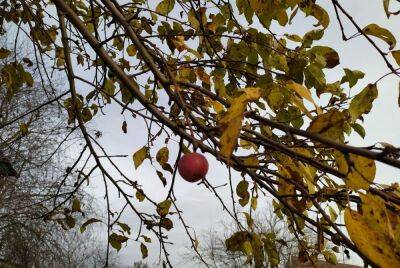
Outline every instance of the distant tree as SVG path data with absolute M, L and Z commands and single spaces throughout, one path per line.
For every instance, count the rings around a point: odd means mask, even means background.
M 297 240 L 294 234 L 290 233 L 285 221 L 274 214 L 271 209 L 267 209 L 258 212 L 250 218 L 248 214 L 242 213 L 241 227 L 235 221 L 222 222 L 218 225 L 214 226 L 206 233 L 200 236 L 198 250 L 203 258 L 210 267 L 229 267 L 233 268 L 246 267 L 252 267 L 256 265 L 248 256 L 240 250 L 236 251 L 231 251 L 227 250 L 227 243 L 228 239 L 236 234 L 240 234 L 243 230 L 243 226 L 250 228 L 254 234 L 269 236 L 276 241 L 276 255 L 267 256 L 262 262 L 263 267 L 268 267 L 270 262 L 269 258 L 276 258 L 274 261 L 285 265 L 292 256 L 298 256 L 298 251 Z M 194 264 L 200 266 L 204 265 L 202 260 L 191 250 L 188 257 L 185 258 L 185 265 L 190 265 Z M 247 218 L 251 222 L 246 222 Z M 303 239 L 307 238 L 304 234 Z M 312 238 L 309 234 L 308 238 Z
M 80 190 L 76 191 L 68 166 L 70 162 L 68 147 L 79 141 L 79 136 L 71 134 L 73 129 L 69 128 L 66 123 L 66 114 L 58 102 L 53 102 L 40 108 L 30 114 L 26 121 L 17 120 L 21 115 L 34 109 L 57 93 L 62 80 L 58 84 L 53 81 L 57 88 L 52 88 L 47 84 L 40 84 L 39 71 L 32 68 L 27 68 L 33 73 L 22 73 L 21 76 L 30 81 L 30 85 L 20 87 L 16 92 L 10 94 L 9 90 L 4 84 L 0 84 L 0 124 L 2 128 L 0 137 L 0 266 L 8 265 L 15 267 L 96 267 L 105 264 L 106 254 L 106 245 L 96 238 L 94 231 L 87 231 L 82 235 L 75 230 L 65 231 L 69 225 L 76 224 L 63 218 L 53 221 L 44 221 L 58 199 L 63 200 L 68 196 L 74 194 L 76 199 L 84 193 Z M 7 57 L 0 60 L 0 67 L 4 76 L 5 69 L 15 65 L 15 60 L 27 62 L 28 67 L 34 64 L 24 57 L 29 53 L 29 48 L 23 43 L 16 54 L 12 53 Z M 96 209 L 94 205 L 85 207 L 87 213 L 94 213 Z M 85 200 L 88 204 L 92 203 L 91 196 L 86 194 Z M 109 264 L 116 263 L 113 255 Z M 2 37 L 0 41 L 7 42 Z

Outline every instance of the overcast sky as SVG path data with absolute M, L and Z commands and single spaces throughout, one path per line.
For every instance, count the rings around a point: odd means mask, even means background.
M 121 126 L 124 119 L 120 114 L 120 109 L 106 109 L 106 115 L 97 117 L 93 126 L 101 131 L 103 135 L 100 141 L 106 147 L 110 154 L 126 154 L 130 157 L 120 161 L 120 167 L 139 182 L 150 196 L 160 201 L 166 198 L 166 192 L 148 160 L 136 171 L 130 156 L 145 144 L 147 133 L 143 121 L 126 117 L 128 124 L 128 134 L 122 134 Z M 374 81 L 385 73 L 388 69 L 380 56 L 367 42 L 364 38 L 359 37 L 347 42 L 342 41 L 337 21 L 334 16 L 331 16 L 331 23 L 327 30 L 324 38 L 317 43 L 330 46 L 337 50 L 340 56 L 341 64 L 328 74 L 328 81 L 333 82 L 340 78 L 343 74 L 342 68 L 347 68 L 360 70 L 366 73 L 365 78 L 353 89 L 355 94 L 367 84 Z M 393 77 L 388 77 L 378 85 L 379 97 L 374 103 L 373 111 L 365 119 L 366 138 L 363 140 L 355 134 L 349 139 L 353 145 L 367 146 L 383 140 L 396 146 L 400 146 L 399 108 L 397 104 L 398 92 L 398 81 Z M 178 204 L 183 211 L 187 224 L 193 227 L 198 235 L 217 225 L 222 220 L 226 220 L 229 216 L 224 212 L 214 195 L 203 186 L 188 183 L 177 177 L 175 192 L 178 199 Z M 361 27 L 373 22 L 390 29 L 400 42 L 399 30 L 400 22 L 399 18 L 391 18 L 390 22 L 386 19 L 381 0 L 354 0 L 350 1 L 342 1 L 345 8 L 349 11 Z M 169 240 L 175 244 L 167 247 L 172 254 L 171 258 L 176 267 L 186 267 L 181 262 L 181 257 L 179 253 L 185 252 L 185 247 L 189 247 L 189 242 L 179 222 L 174 218 L 175 228 L 169 232 Z M 228 174 L 227 169 L 214 160 L 212 156 L 206 155 L 210 163 L 208 179 L 213 185 L 224 184 L 227 180 Z M 141 259 L 139 244 L 132 241 L 119 254 L 126 264 L 130 264 Z M 398 181 L 399 173 L 392 168 L 378 164 L 377 181 L 388 183 Z M 311 28 L 299 13 L 288 31 L 301 35 Z M 134 232 L 137 228 L 137 220 L 134 214 L 126 213 L 122 221 L 131 225 Z M 157 242 L 153 247 L 149 247 L 149 262 L 157 262 L 159 250 Z M 331 15 L 333 10 L 330 1 L 317 1 L 317 3 L 325 7 Z M 101 201 L 104 193 L 101 187 L 96 187 L 92 185 L 94 193 Z M 222 196 L 229 202 L 229 187 L 218 189 Z M 121 199 L 114 195 L 112 204 L 116 207 L 124 204 Z M 147 209 L 146 204 L 133 201 L 139 209 Z M 353 34 L 355 29 L 346 24 L 347 35 Z M 279 34 L 281 28 L 275 25 L 275 32 Z M 171 152 L 170 159 L 175 159 L 176 152 Z M 387 49 L 387 45 L 377 41 L 383 48 Z M 236 181 L 240 178 L 239 174 L 233 174 Z

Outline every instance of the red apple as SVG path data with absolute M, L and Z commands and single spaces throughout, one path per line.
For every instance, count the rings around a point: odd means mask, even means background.
M 183 179 L 184 179 L 189 182 L 196 182 L 204 178 L 208 171 L 208 162 L 206 158 L 201 154 L 197 153 L 193 152 L 195 153 L 188 153 L 181 157 L 178 163 L 178 170 Z

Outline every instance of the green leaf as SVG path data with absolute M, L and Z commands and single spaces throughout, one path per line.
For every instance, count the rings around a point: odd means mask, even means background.
M 88 107 L 84 107 L 81 112 L 81 116 L 83 121 L 86 122 L 87 122 L 91 120 L 93 116 L 89 108 Z
M 196 30 L 200 28 L 200 23 L 198 19 L 197 18 L 196 13 L 194 9 L 190 9 L 189 13 L 188 14 L 188 20 L 191 26 Z
M 248 191 L 249 184 L 247 181 L 243 180 L 239 182 L 236 188 L 236 192 L 239 197 L 240 197 L 239 202 L 239 204 L 243 207 L 249 202 L 250 196 L 249 192 Z
M 103 88 L 104 94 L 105 92 L 107 96 L 112 96 L 116 93 L 115 92 L 116 87 L 113 81 L 109 79 L 106 79 L 104 85 L 104 90 Z
M 265 259 L 264 249 L 264 245 L 261 239 L 262 235 L 260 234 L 254 234 L 254 232 L 251 236 L 251 241 L 250 241 L 252 248 L 253 253 L 254 267 L 265 267 L 264 263 Z
M 303 8 L 301 8 L 304 13 L 308 16 L 310 16 L 310 15 L 314 17 L 318 20 L 318 24 L 314 25 L 316 26 L 320 25 L 324 28 L 327 28 L 330 22 L 330 18 L 329 15 L 325 9 L 320 6 L 316 4 L 311 3 L 311 4 Z
M 273 54 L 270 59 L 270 64 L 275 68 L 282 71 L 286 72 L 290 69 L 289 68 L 287 64 L 287 61 L 285 56 L 280 54 Z
M 336 212 L 333 208 L 329 206 L 329 212 L 330 218 L 332 222 L 335 222 L 338 216 L 338 214 Z
M 121 227 L 123 231 L 128 233 L 129 235 L 131 232 L 131 228 L 126 224 L 121 222 L 117 222 L 116 224 Z
M 110 245 L 118 251 L 121 249 L 122 245 L 124 242 L 128 241 L 128 238 L 122 235 L 119 235 L 115 233 L 112 233 L 109 237 L 109 241 Z
M 337 52 L 333 49 L 329 47 L 325 46 L 314 46 L 313 48 L 308 51 L 317 59 L 321 58 L 322 60 L 323 58 L 323 67 L 329 68 L 333 68 L 339 64 L 340 62 L 339 56 Z
M 117 37 L 113 39 L 113 45 L 117 50 L 122 51 L 124 46 L 124 43 L 122 38 L 121 37 Z
M 145 197 L 145 196 L 142 190 L 140 189 L 138 190 L 137 190 L 135 195 L 136 197 L 139 201 L 140 202 L 144 201 Z
M 99 222 L 103 222 L 102 221 L 94 218 L 92 218 L 88 220 L 84 223 L 82 225 L 80 228 L 80 232 L 83 233 L 86 229 L 87 226 L 93 223 Z
M 304 72 L 306 79 L 306 86 L 310 88 L 313 87 L 317 89 L 319 88 L 323 88 L 325 86 L 326 82 L 325 75 L 321 68 L 321 67 L 316 64 L 313 63 L 311 64 L 305 68 Z
M 350 104 L 349 111 L 352 121 L 355 122 L 362 114 L 366 114 L 369 113 L 372 108 L 373 101 L 378 97 L 378 92 L 376 84 L 369 84 L 358 94 L 353 98 Z
M 322 250 L 322 253 L 326 261 L 329 263 L 336 265 L 338 262 L 336 255 L 334 252 L 328 250 L 324 250 L 323 252 Z
M 280 262 L 280 258 L 278 250 L 276 244 L 276 238 L 275 234 L 271 233 L 266 233 L 264 238 L 262 240 L 264 244 L 264 248 L 267 254 L 271 267 L 276 267 L 278 266 Z
M 358 80 L 364 78 L 365 74 L 363 72 L 356 70 L 352 70 L 345 68 L 344 67 L 345 75 L 342 79 L 341 82 L 342 84 L 347 82 L 349 83 L 349 87 L 351 88 L 356 84 Z
M 161 13 L 159 14 L 165 15 L 169 14 L 173 9 L 175 4 L 175 0 L 163 0 L 157 5 L 156 9 L 156 12 Z
M 134 153 L 133 158 L 134 164 L 136 169 L 141 165 L 146 158 L 148 158 L 149 152 L 149 148 L 146 146 L 145 146 L 141 148 L 141 149 Z
M 249 213 L 245 212 L 242 213 L 245 215 L 247 224 L 249 228 L 252 228 L 254 223 L 254 221 Z
M 72 212 L 81 212 L 81 204 L 79 200 L 75 198 L 73 201 L 72 206 Z
M 384 11 L 385 11 L 387 18 L 389 18 L 391 14 L 389 10 L 389 8 L 390 0 L 383 0 Z
M 383 28 L 376 24 L 370 24 L 363 28 L 363 32 L 368 35 L 371 35 L 381 39 L 389 45 L 389 49 L 392 50 L 396 45 L 396 40 L 394 36 L 390 31 L 385 28 Z
M 319 40 L 323 37 L 324 33 L 324 30 L 312 30 L 308 32 L 303 36 L 303 40 L 302 45 L 304 47 L 310 47 L 314 40 Z
M 242 250 L 247 257 L 247 260 L 251 260 L 252 256 L 253 256 L 253 251 L 252 246 L 250 242 L 251 241 L 245 241 L 242 245 Z
M 365 138 L 366 133 L 365 129 L 361 125 L 357 123 L 353 123 L 352 125 L 351 123 L 351 127 L 363 138 Z
M 294 34 L 285 34 L 285 37 L 290 40 L 294 42 L 302 42 L 303 38 L 298 35 Z
M 170 207 L 172 202 L 168 199 L 169 200 L 166 200 L 162 202 L 160 202 L 157 206 L 157 212 L 161 217 L 165 217 L 169 212 Z

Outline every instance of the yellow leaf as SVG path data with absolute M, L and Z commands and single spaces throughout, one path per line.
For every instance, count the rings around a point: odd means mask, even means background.
M 141 148 L 141 149 L 134 153 L 133 158 L 134 164 L 136 169 L 140 166 L 147 157 L 149 152 L 149 151 L 148 147 L 145 146 Z
M 263 241 L 265 250 L 268 256 L 268 260 L 270 264 L 271 267 L 278 267 L 280 260 L 279 252 L 276 243 L 276 235 L 273 233 L 267 233 L 263 239 L 261 240 Z
M 168 200 L 163 201 L 157 204 L 157 208 L 156 210 L 158 214 L 162 217 L 165 217 L 169 212 L 169 210 L 171 206 L 172 201 L 168 199 Z
M 261 96 L 261 92 L 260 88 L 248 87 L 250 88 L 245 88 L 245 94 L 244 98 L 247 102 L 250 101 L 254 101 L 258 100 Z M 241 98 L 243 96 L 242 94 Z
M 26 123 L 21 123 L 19 127 L 20 129 L 21 134 L 23 135 L 27 135 L 29 131 L 28 126 Z
M 281 26 L 285 26 L 288 22 L 289 19 L 287 14 L 285 10 L 280 10 L 277 15 L 277 17 L 276 17 L 278 22 Z
M 220 150 L 221 157 L 229 160 L 237 144 L 239 135 L 241 130 L 243 117 L 246 110 L 246 106 L 250 101 L 254 101 L 259 99 L 261 95 L 261 90 L 258 88 L 246 88 L 243 94 L 237 98 L 232 101 L 231 105 L 226 114 L 219 122 L 220 129 L 222 130 L 222 134 L 220 140 L 221 147 Z
M 169 13 L 173 10 L 175 4 L 175 0 L 163 0 L 157 5 L 156 9 L 156 13 L 157 12 L 163 15 L 167 15 Z
M 163 165 L 168 162 L 169 156 L 169 151 L 167 147 L 164 147 L 162 148 L 157 152 L 156 157 L 157 162 L 161 164 L 159 165 Z
M 400 67 L 400 50 L 396 50 L 391 52 L 393 57 L 396 61 L 396 62 Z
M 302 111 L 308 118 L 312 120 L 314 118 L 309 111 L 305 106 L 301 98 L 300 98 L 296 96 L 295 95 L 293 99 L 292 97 L 292 103 Z
M 375 161 L 361 156 L 350 154 L 350 159 L 353 163 L 354 167 L 352 167 L 350 172 L 347 178 L 346 183 L 349 188 L 356 189 L 368 189 L 370 185 L 373 181 L 375 177 L 376 171 Z
M 301 97 L 312 103 L 315 107 L 317 111 L 318 114 L 322 114 L 322 111 L 320 107 L 316 104 L 311 95 L 311 91 L 302 85 L 294 82 L 295 81 L 290 81 L 290 82 L 286 84 L 286 86 L 289 90 L 294 91 Z
M 251 209 L 256 210 L 257 208 L 258 202 L 258 198 L 256 197 L 252 197 L 251 200 Z
M 366 190 L 369 188 L 375 177 L 376 171 L 376 166 L 374 160 L 369 159 L 364 157 L 352 154 L 349 154 L 348 161 L 342 153 L 335 151 L 334 154 L 339 171 L 348 175 L 345 179 L 346 186 L 350 189 L 354 190 L 358 190 L 362 189 Z M 352 165 L 349 171 L 349 163 Z
M 362 213 L 359 213 L 348 208 L 345 209 L 344 217 L 347 230 L 351 239 L 360 251 L 370 259 L 379 267 L 400 267 L 400 256 L 399 251 L 400 245 L 399 228 L 396 229 L 396 234 L 393 233 L 392 222 L 388 215 L 391 214 L 392 219 L 394 216 L 397 224 L 399 220 L 399 216 L 386 209 L 384 200 L 378 197 L 369 194 L 367 195 L 361 195 L 362 206 L 361 207 Z
M 188 20 L 192 27 L 196 30 L 200 28 L 200 23 L 198 19 L 197 20 L 196 11 L 193 9 L 191 9 L 188 14 Z
M 246 255 L 248 259 L 251 259 L 252 255 L 253 257 L 253 252 L 252 247 L 250 241 L 245 241 L 242 245 L 242 249 L 243 251 Z
M 220 102 L 216 101 L 212 101 L 212 105 L 214 110 L 215 110 L 216 113 L 221 113 L 219 112 L 223 111 L 224 107 Z
M 365 34 L 374 36 L 379 38 L 384 41 L 389 45 L 389 49 L 391 50 L 392 49 L 396 46 L 396 40 L 393 34 L 388 30 L 379 26 L 380 25 L 374 24 L 370 24 L 365 27 L 364 27 L 363 31 Z
M 137 50 L 135 46 L 136 45 L 130 44 L 126 49 L 127 54 L 130 56 L 135 56 L 137 54 Z
M 332 222 L 335 222 L 338 216 L 336 212 L 333 208 L 329 206 L 329 212 L 330 218 Z
M 141 243 L 140 247 L 142 255 L 143 260 L 144 259 L 148 257 L 148 250 L 146 246 L 142 243 Z
M 332 109 L 325 113 L 317 116 L 311 123 L 307 130 L 313 133 L 317 133 L 332 139 L 335 140 L 340 140 L 340 141 L 344 139 L 343 130 L 343 126 L 345 121 L 345 117 L 343 113 L 335 109 Z
M 196 74 L 199 79 L 203 82 L 209 85 L 210 85 L 210 76 L 205 72 L 204 68 L 197 68 L 195 71 Z
M 314 194 L 315 192 L 315 185 L 314 178 L 316 171 L 317 170 L 313 170 L 313 168 L 309 166 L 302 163 L 299 163 L 299 169 L 303 171 L 303 175 L 305 179 L 307 186 L 309 194 Z
M 254 223 L 254 221 L 250 215 L 249 213 L 245 212 L 242 213 L 245 215 L 247 224 L 249 228 L 252 228 Z
M 246 166 L 257 167 L 259 165 L 259 161 L 257 157 L 255 156 L 247 156 L 249 157 L 245 157 L 243 158 L 243 162 Z
M 186 49 L 188 48 L 184 41 L 185 41 L 183 36 L 177 36 L 176 38 L 172 39 L 171 40 L 175 47 L 179 52 L 181 52 Z

